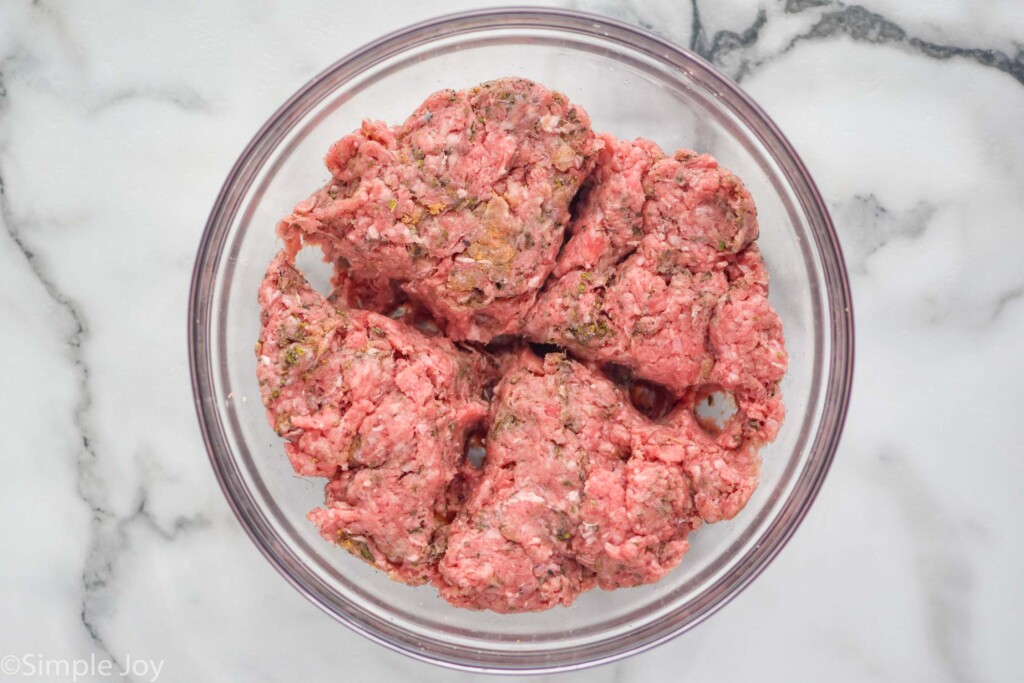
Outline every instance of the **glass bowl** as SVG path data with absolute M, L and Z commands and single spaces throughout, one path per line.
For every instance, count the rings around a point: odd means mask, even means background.
M 832 461 L 847 408 L 854 357 L 850 293 L 838 241 L 819 192 L 790 144 L 756 104 L 699 57 L 640 30 L 592 15 L 533 9 L 481 11 L 439 18 L 387 36 L 342 59 L 304 86 L 261 128 L 232 169 L 215 204 L 199 248 L 190 295 L 189 338 L 192 379 L 200 424 L 215 473 L 235 513 L 257 546 L 286 579 L 328 614 L 377 642 L 420 659 L 457 668 L 494 672 L 547 672 L 603 663 L 650 648 L 698 624 L 748 585 L 786 543 L 810 507 Z M 443 88 L 463 88 L 504 76 L 523 76 L 562 92 L 589 112 L 594 128 L 626 138 L 648 136 L 667 150 L 686 147 L 711 153 L 746 182 L 758 205 L 761 228 L 759 243 L 772 276 L 771 300 L 783 319 L 791 362 L 782 388 L 789 414 L 776 441 L 763 449 L 763 481 L 744 511 L 735 520 L 706 526 L 691 537 L 692 547 L 680 566 L 657 584 L 609 592 L 595 590 L 581 596 L 572 607 L 531 614 L 503 615 L 452 608 L 432 588 L 403 586 L 320 538 L 304 515 L 322 502 L 323 480 L 294 477 L 277 435 L 267 425 L 257 386 L 253 348 L 260 327 L 256 293 L 266 267 L 280 246 L 274 235 L 275 222 L 328 177 L 321 158 L 333 141 L 358 127 L 364 116 L 398 123 L 430 93 Z M 300 265 L 323 287 L 327 278 L 317 255 L 303 254 Z

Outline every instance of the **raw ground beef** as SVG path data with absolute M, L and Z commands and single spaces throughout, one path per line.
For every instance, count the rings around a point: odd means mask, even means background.
M 751 197 L 736 176 L 720 168 L 712 157 L 684 151 L 667 158 L 649 141 L 626 142 L 604 134 L 605 146 L 570 230 L 570 238 L 550 280 L 528 318 L 524 333 L 539 342 L 559 344 L 584 359 L 622 364 L 632 368 L 637 375 L 680 392 L 709 378 L 715 359 L 707 341 L 709 326 L 717 304 L 729 286 L 727 268 L 757 235 L 756 213 Z M 756 252 L 746 259 L 757 260 Z
M 436 92 L 400 127 L 370 121 L 332 146 L 325 160 L 333 178 L 277 226 L 287 248 L 272 262 L 260 290 L 261 320 L 257 373 L 268 417 L 298 475 L 326 477 L 325 504 L 308 515 L 325 537 L 407 584 L 430 582 L 455 606 L 507 613 L 567 605 L 593 586 L 608 590 L 655 582 L 679 563 L 698 527 L 738 515 L 758 485 L 761 447 L 777 435 L 785 412 L 778 387 L 788 365 L 780 318 L 768 302 L 768 274 L 755 241 L 759 229 L 753 200 L 741 181 L 709 156 L 684 150 L 668 155 L 648 140 L 626 141 L 591 131 L 586 113 L 563 96 L 523 79 L 501 79 L 469 90 Z M 302 244 L 318 245 L 335 270 L 328 298 L 313 291 L 291 262 Z M 721 393 L 734 398 L 736 411 L 719 425 L 699 416 L 698 404 Z
M 448 488 L 457 473 L 467 432 L 483 420 L 488 406 L 481 396 L 483 385 L 493 379 L 496 366 L 483 354 L 460 350 L 447 339 L 426 337 L 407 325 L 372 312 L 337 308 L 313 290 L 283 252 L 271 263 L 259 293 L 262 326 L 257 348 L 257 375 L 270 424 L 285 441 L 286 452 L 297 475 L 328 477 L 326 506 L 309 514 L 326 539 L 339 543 L 396 578 L 411 583 L 422 583 L 435 576 L 437 559 L 443 550 L 445 526 L 455 511 L 449 507 Z
M 391 278 L 434 313 L 450 338 L 487 341 L 500 334 L 516 331 L 554 263 L 569 216 L 569 204 L 592 167 L 600 146 L 590 128 L 587 113 L 563 96 L 525 79 L 502 79 L 464 91 L 445 90 L 432 95 L 400 126 L 392 128 L 381 122 L 364 121 L 361 129 L 333 144 L 325 160 L 333 179 L 301 204 L 278 227 L 292 254 L 304 243 L 321 245 L 326 257 L 360 278 Z
M 656 428 L 630 405 L 621 390 L 608 380 L 561 354 L 548 354 L 543 360 L 526 351 L 509 367 L 494 393 L 483 475 L 451 527 L 447 551 L 441 561 L 438 587 L 443 597 L 455 605 L 502 612 L 533 611 L 571 603 L 579 593 L 597 585 L 607 589 L 653 582 L 675 566 L 687 549 L 686 535 L 700 525 L 689 480 L 681 467 L 659 460 L 659 444 L 646 433 Z

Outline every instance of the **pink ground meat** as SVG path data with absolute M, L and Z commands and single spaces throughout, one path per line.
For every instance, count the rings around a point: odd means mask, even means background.
M 485 356 L 458 349 L 447 339 L 426 337 L 408 326 L 372 312 L 338 309 L 314 291 L 282 252 L 270 266 L 259 293 L 262 326 L 257 349 L 257 374 L 270 425 L 286 440 L 285 450 L 297 474 L 329 478 L 326 506 L 309 514 L 326 539 L 339 543 L 399 580 L 419 584 L 434 577 L 437 557 L 443 549 L 445 520 L 455 513 L 446 504 L 447 487 L 455 478 L 467 432 L 482 421 L 488 406 L 481 396 L 482 385 L 491 379 L 494 367 Z
M 674 156 L 661 159 L 653 165 L 644 180 L 644 192 L 648 199 L 644 207 L 644 238 L 640 248 L 677 266 L 700 270 L 719 264 L 742 250 L 759 236 L 756 210 L 752 197 L 739 178 L 721 167 L 712 156 L 679 149 Z
M 325 159 L 333 178 L 280 223 L 279 230 L 293 254 L 301 242 L 321 245 L 327 258 L 361 278 L 392 278 L 434 313 L 450 338 L 483 341 L 517 329 L 554 264 L 569 217 L 569 204 L 592 167 L 600 146 L 590 128 L 587 113 L 563 96 L 524 79 L 502 79 L 465 91 L 444 90 L 429 97 L 403 125 L 393 129 L 380 122 L 365 121 L 360 130 L 336 142 Z
M 644 140 L 621 141 L 608 134 L 600 134 L 599 139 L 603 146 L 596 159 L 595 168 L 582 189 L 575 217 L 569 227 L 571 237 L 560 254 L 553 273 L 558 278 L 572 271 L 595 271 L 600 274 L 607 274 L 621 258 L 635 250 L 644 234 L 643 217 L 646 196 L 643 185 L 653 163 L 664 156 L 660 149 L 652 142 Z
M 729 285 L 725 270 L 757 235 L 756 213 L 750 195 L 734 175 L 720 168 L 710 156 L 681 151 L 669 159 L 650 141 L 625 142 L 603 135 L 605 145 L 570 230 L 571 236 L 550 280 L 528 318 L 524 332 L 536 341 L 561 345 L 585 359 L 629 365 L 639 376 L 680 392 L 710 377 L 715 360 L 707 340 L 711 317 Z
M 441 561 L 438 587 L 444 598 L 459 606 L 503 612 L 532 611 L 572 602 L 579 593 L 597 585 L 607 589 L 653 582 L 677 564 L 688 547 L 685 537 L 701 523 L 693 504 L 690 482 L 680 467 L 638 455 L 632 448 L 642 433 L 653 428 L 628 402 L 614 383 L 562 355 L 550 353 L 542 360 L 527 351 L 508 369 L 495 391 L 483 476 L 451 527 L 447 551 Z M 654 456 L 658 447 L 646 444 L 643 451 Z
M 502 79 L 468 90 L 435 92 L 399 127 L 371 121 L 333 145 L 325 160 L 332 178 L 277 226 L 286 248 L 271 264 L 259 293 L 261 317 L 257 373 L 269 423 L 285 441 L 284 449 L 297 475 L 327 478 L 324 505 L 308 514 L 325 538 L 407 584 L 431 583 L 454 606 L 507 613 L 542 610 L 570 603 L 590 588 L 615 589 L 656 582 L 681 561 L 697 528 L 739 515 L 759 484 L 760 448 L 775 438 L 785 416 L 779 386 L 788 366 L 781 320 L 768 301 L 768 274 L 757 246 L 758 222 L 753 200 L 741 181 L 710 156 L 682 150 L 670 156 L 648 140 L 627 141 L 592 132 L 585 112 L 562 96 L 524 79 Z M 303 244 L 318 245 L 335 270 L 329 297 L 314 292 L 291 262 Z M 720 425 L 699 417 L 698 404 L 721 392 L 735 399 L 736 412 Z M 562 351 L 537 356 L 525 342 L 558 346 Z M 479 467 L 466 455 L 477 450 L 485 457 Z

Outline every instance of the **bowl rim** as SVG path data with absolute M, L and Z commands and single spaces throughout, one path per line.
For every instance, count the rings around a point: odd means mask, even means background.
M 847 414 L 852 388 L 855 343 L 852 294 L 839 240 L 823 198 L 798 153 L 765 111 L 747 94 L 702 57 L 648 31 L 614 19 L 587 12 L 539 7 L 497 7 L 441 15 L 391 32 L 343 56 L 308 81 L 281 105 L 256 132 L 231 168 L 215 200 L 198 246 L 189 290 L 187 337 L 193 399 L 202 437 L 214 473 L 229 506 L 248 536 L 273 567 L 297 590 L 327 614 L 368 639 L 417 660 L 457 670 L 496 674 L 537 674 L 576 670 L 613 662 L 663 644 L 704 621 L 742 592 L 773 560 L 792 537 L 816 499 L 836 453 Z M 764 128 L 757 135 L 777 162 L 788 161 L 785 177 L 794 189 L 803 188 L 799 198 L 819 255 L 829 324 L 826 336 L 829 348 L 818 428 L 805 449 L 822 453 L 814 465 L 802 503 L 769 543 L 763 543 L 746 554 L 747 570 L 724 592 L 691 618 L 633 646 L 589 659 L 511 667 L 448 660 L 395 641 L 330 608 L 290 570 L 266 539 L 257 534 L 247 509 L 252 504 L 236 499 L 229 487 L 227 472 L 217 454 L 232 452 L 218 413 L 206 411 L 214 396 L 214 372 L 210 364 L 210 321 L 214 300 L 211 294 L 228 229 L 217 230 L 227 205 L 238 204 L 248 187 L 235 188 L 245 169 L 260 166 L 267 158 L 258 158 L 262 142 L 318 85 L 344 71 L 349 73 L 340 83 L 345 83 L 381 61 L 407 50 L 410 36 L 418 36 L 421 43 L 497 26 L 504 28 L 537 28 L 574 31 L 621 42 L 627 37 L 633 50 L 641 44 L 651 56 L 681 69 L 687 66 L 700 68 L 704 77 L 726 92 Z

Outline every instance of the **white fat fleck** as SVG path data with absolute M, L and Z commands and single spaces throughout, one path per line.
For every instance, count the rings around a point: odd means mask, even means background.
M 522 491 L 510 497 L 509 502 L 513 502 L 522 501 L 542 504 L 545 502 L 542 497 L 530 491 Z
M 455 258 L 455 262 L 466 263 L 476 263 L 475 259 L 467 256 L 459 256 Z
M 580 501 L 580 496 L 578 491 L 572 490 L 574 491 L 570 491 L 566 498 L 573 503 Z
M 367 236 L 371 239 L 375 240 L 379 238 L 379 233 L 373 225 L 370 225 L 367 230 Z
M 542 130 L 549 133 L 553 132 L 560 122 L 560 116 L 549 114 L 544 116 L 539 119 Z
M 541 275 L 537 274 L 529 280 L 528 286 L 532 289 L 537 288 L 542 284 L 545 278 Z

